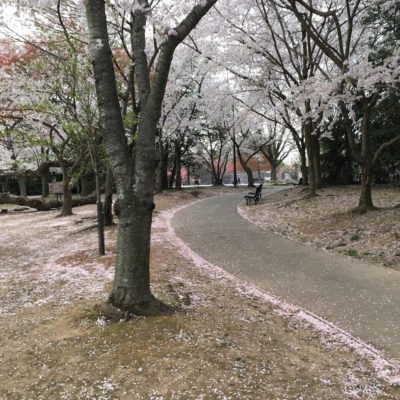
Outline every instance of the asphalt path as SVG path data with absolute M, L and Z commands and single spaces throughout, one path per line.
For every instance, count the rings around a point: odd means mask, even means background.
M 282 299 L 305 309 L 333 323 L 353 335 L 381 350 L 393 359 L 400 359 L 400 273 L 383 267 L 370 265 L 300 243 L 286 239 L 257 227 L 237 214 L 237 206 L 243 199 L 243 192 L 203 200 L 187 207 L 176 213 L 172 221 L 172 225 L 178 237 L 187 243 L 191 249 L 208 261 Z M 276 188 L 263 188 L 263 198 Z

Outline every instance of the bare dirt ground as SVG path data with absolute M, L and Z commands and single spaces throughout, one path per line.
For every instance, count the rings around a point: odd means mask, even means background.
M 253 294 L 222 274 L 212 273 L 188 256 L 166 225 L 172 209 L 181 206 L 200 197 L 217 194 L 212 189 L 190 193 L 167 193 L 158 197 L 153 229 L 151 264 L 153 294 L 168 304 L 176 306 L 177 310 L 172 316 L 133 319 L 109 322 L 96 310 L 95 305 L 106 301 L 113 274 L 116 227 L 106 230 L 107 254 L 102 257 L 96 255 L 95 206 L 86 206 L 74 209 L 75 216 L 57 219 L 57 211 L 0 214 L 0 325 L 2 330 L 0 341 L 0 399 L 9 399 L 304 399 L 395 399 L 400 397 L 400 384 L 391 384 L 379 377 L 370 361 L 328 335 L 315 330 L 306 323 L 283 312 L 282 308 Z
M 262 228 L 292 239 L 372 263 L 400 269 L 400 187 L 373 187 L 373 201 L 377 209 L 361 215 L 352 212 L 358 203 L 360 189 L 357 185 L 347 187 L 330 187 L 320 190 L 317 197 L 311 199 L 305 199 L 306 191 L 301 188 L 296 188 L 274 194 L 262 200 L 257 207 L 242 207 L 243 211 L 251 221 Z

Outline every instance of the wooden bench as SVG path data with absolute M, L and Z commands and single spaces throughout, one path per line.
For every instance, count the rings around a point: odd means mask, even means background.
M 250 201 L 254 201 L 255 205 L 256 205 L 261 198 L 262 196 L 261 192 L 262 192 L 263 183 L 257 187 L 255 192 L 250 192 L 246 195 L 244 197 L 246 200 L 246 204 L 249 205 L 250 203 Z

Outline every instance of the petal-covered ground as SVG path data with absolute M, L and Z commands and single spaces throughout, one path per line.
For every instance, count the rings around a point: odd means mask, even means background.
M 76 208 L 72 217 L 57 218 L 57 211 L 42 213 L 32 212 L 0 214 L 0 325 L 2 329 L 0 340 L 0 399 L 295 399 L 395 399 L 400 397 L 400 388 L 380 378 L 370 361 L 337 340 L 328 332 L 322 333 L 300 318 L 294 318 L 279 305 L 264 298 L 191 255 L 173 234 L 168 225 L 171 210 L 203 196 L 217 193 L 210 190 L 190 193 L 169 193 L 156 197 L 157 206 L 153 227 L 151 267 L 153 293 L 168 304 L 176 306 L 176 312 L 170 316 L 124 320 L 108 322 L 94 306 L 106 300 L 113 274 L 116 227 L 108 229 L 106 234 L 107 254 L 99 258 L 96 253 L 95 209 L 92 205 Z
M 252 222 L 262 228 L 295 240 L 364 260 L 376 264 L 380 264 L 400 270 L 400 187 L 374 187 L 372 192 L 374 204 L 377 209 L 362 215 L 353 212 L 358 203 L 360 189 L 357 185 L 346 187 L 329 187 L 319 191 L 317 197 L 310 199 L 306 198 L 307 192 L 301 188 L 292 189 L 271 195 L 261 201 L 257 207 L 242 207 L 243 214 Z

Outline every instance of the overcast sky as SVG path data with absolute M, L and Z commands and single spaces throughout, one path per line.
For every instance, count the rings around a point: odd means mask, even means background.
M 6 33 L 11 34 L 11 32 L 7 30 L 7 25 L 11 29 L 22 35 L 27 34 L 29 31 L 28 23 L 27 25 L 24 20 L 20 15 L 19 17 L 16 7 L 10 6 L 0 6 L 0 37 L 4 37 Z

